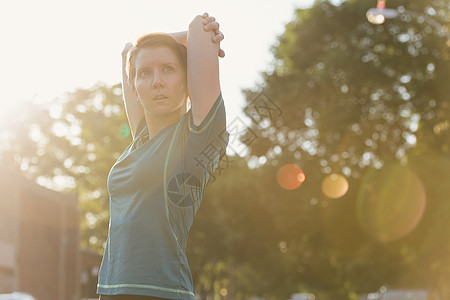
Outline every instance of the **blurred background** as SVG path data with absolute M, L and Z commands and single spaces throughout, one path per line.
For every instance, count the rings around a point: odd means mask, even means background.
M 450 33 L 450 1 L 436 0 L 258 1 L 213 3 L 198 0 L 187 3 L 140 1 L 73 1 L 8 1 L 0 4 L 1 49 L 0 172 L 0 293 L 26 292 L 41 300 L 95 298 L 98 271 L 108 234 L 109 198 L 105 182 L 112 165 L 132 140 L 123 105 L 120 75 L 122 45 L 142 34 L 155 31 L 172 32 L 183 31 L 195 16 L 206 11 L 218 20 L 225 38 L 221 45 L 227 55 L 220 59 L 221 82 L 230 139 L 226 154 L 209 185 L 188 238 L 187 253 L 194 280 L 196 299 L 297 299 L 301 300 L 364 299 L 450 299 Z

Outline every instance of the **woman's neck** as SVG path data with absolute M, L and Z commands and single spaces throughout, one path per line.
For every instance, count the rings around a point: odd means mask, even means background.
M 162 115 L 156 115 L 156 116 L 151 114 L 147 111 L 144 112 L 146 120 L 149 133 L 149 139 L 150 139 L 163 129 L 179 121 L 183 116 L 186 112 L 181 110 L 170 114 L 161 116 Z

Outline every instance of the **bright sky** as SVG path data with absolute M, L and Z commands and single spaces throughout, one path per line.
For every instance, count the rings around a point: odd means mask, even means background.
M 222 91 L 227 111 L 227 123 L 240 114 L 245 103 L 241 88 L 254 88 L 261 81 L 260 72 L 268 69 L 272 61 L 270 46 L 275 43 L 277 35 L 283 32 L 285 24 L 293 19 L 294 9 L 311 6 L 314 0 L 281 0 L 273 1 L 247 0 L 207 1 L 203 0 L 173 1 L 131 0 L 126 1 L 106 0 L 79 0 L 75 1 L 57 0 L 17 0 L 0 2 L 0 28 L 2 43 L 0 50 L 1 63 L 0 78 L 2 92 L 0 118 L 8 118 L 8 110 L 14 105 L 22 105 L 24 100 L 49 101 L 77 88 L 90 88 L 98 82 L 110 84 L 120 83 L 121 76 L 121 60 L 120 53 L 125 42 L 132 41 L 141 34 L 152 32 L 174 32 L 187 30 L 189 22 L 197 15 L 207 12 L 216 18 L 225 37 L 221 44 L 226 53 L 225 58 L 220 58 L 220 71 Z

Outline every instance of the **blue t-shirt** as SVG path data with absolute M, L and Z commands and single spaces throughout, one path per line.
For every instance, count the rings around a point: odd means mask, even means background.
M 144 116 L 139 125 L 135 138 L 112 167 L 108 177 L 108 188 L 110 199 L 110 212 L 109 231 L 105 250 L 100 269 L 96 294 L 108 295 L 125 294 L 145 295 L 170 299 L 194 300 L 193 281 L 185 252 L 188 234 L 197 211 L 200 206 L 205 188 L 225 153 L 229 137 L 226 127 L 225 108 L 221 92 L 206 117 L 198 127 L 193 123 L 191 109 L 179 121 L 164 128 L 149 140 L 145 141 L 149 134 Z

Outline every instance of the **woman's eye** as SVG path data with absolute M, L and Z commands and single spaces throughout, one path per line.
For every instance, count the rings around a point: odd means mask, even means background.
M 173 68 L 171 67 L 165 67 L 165 70 L 168 71 L 173 71 Z
M 150 75 L 150 72 L 148 71 L 140 71 L 138 74 L 139 77 L 146 77 Z

